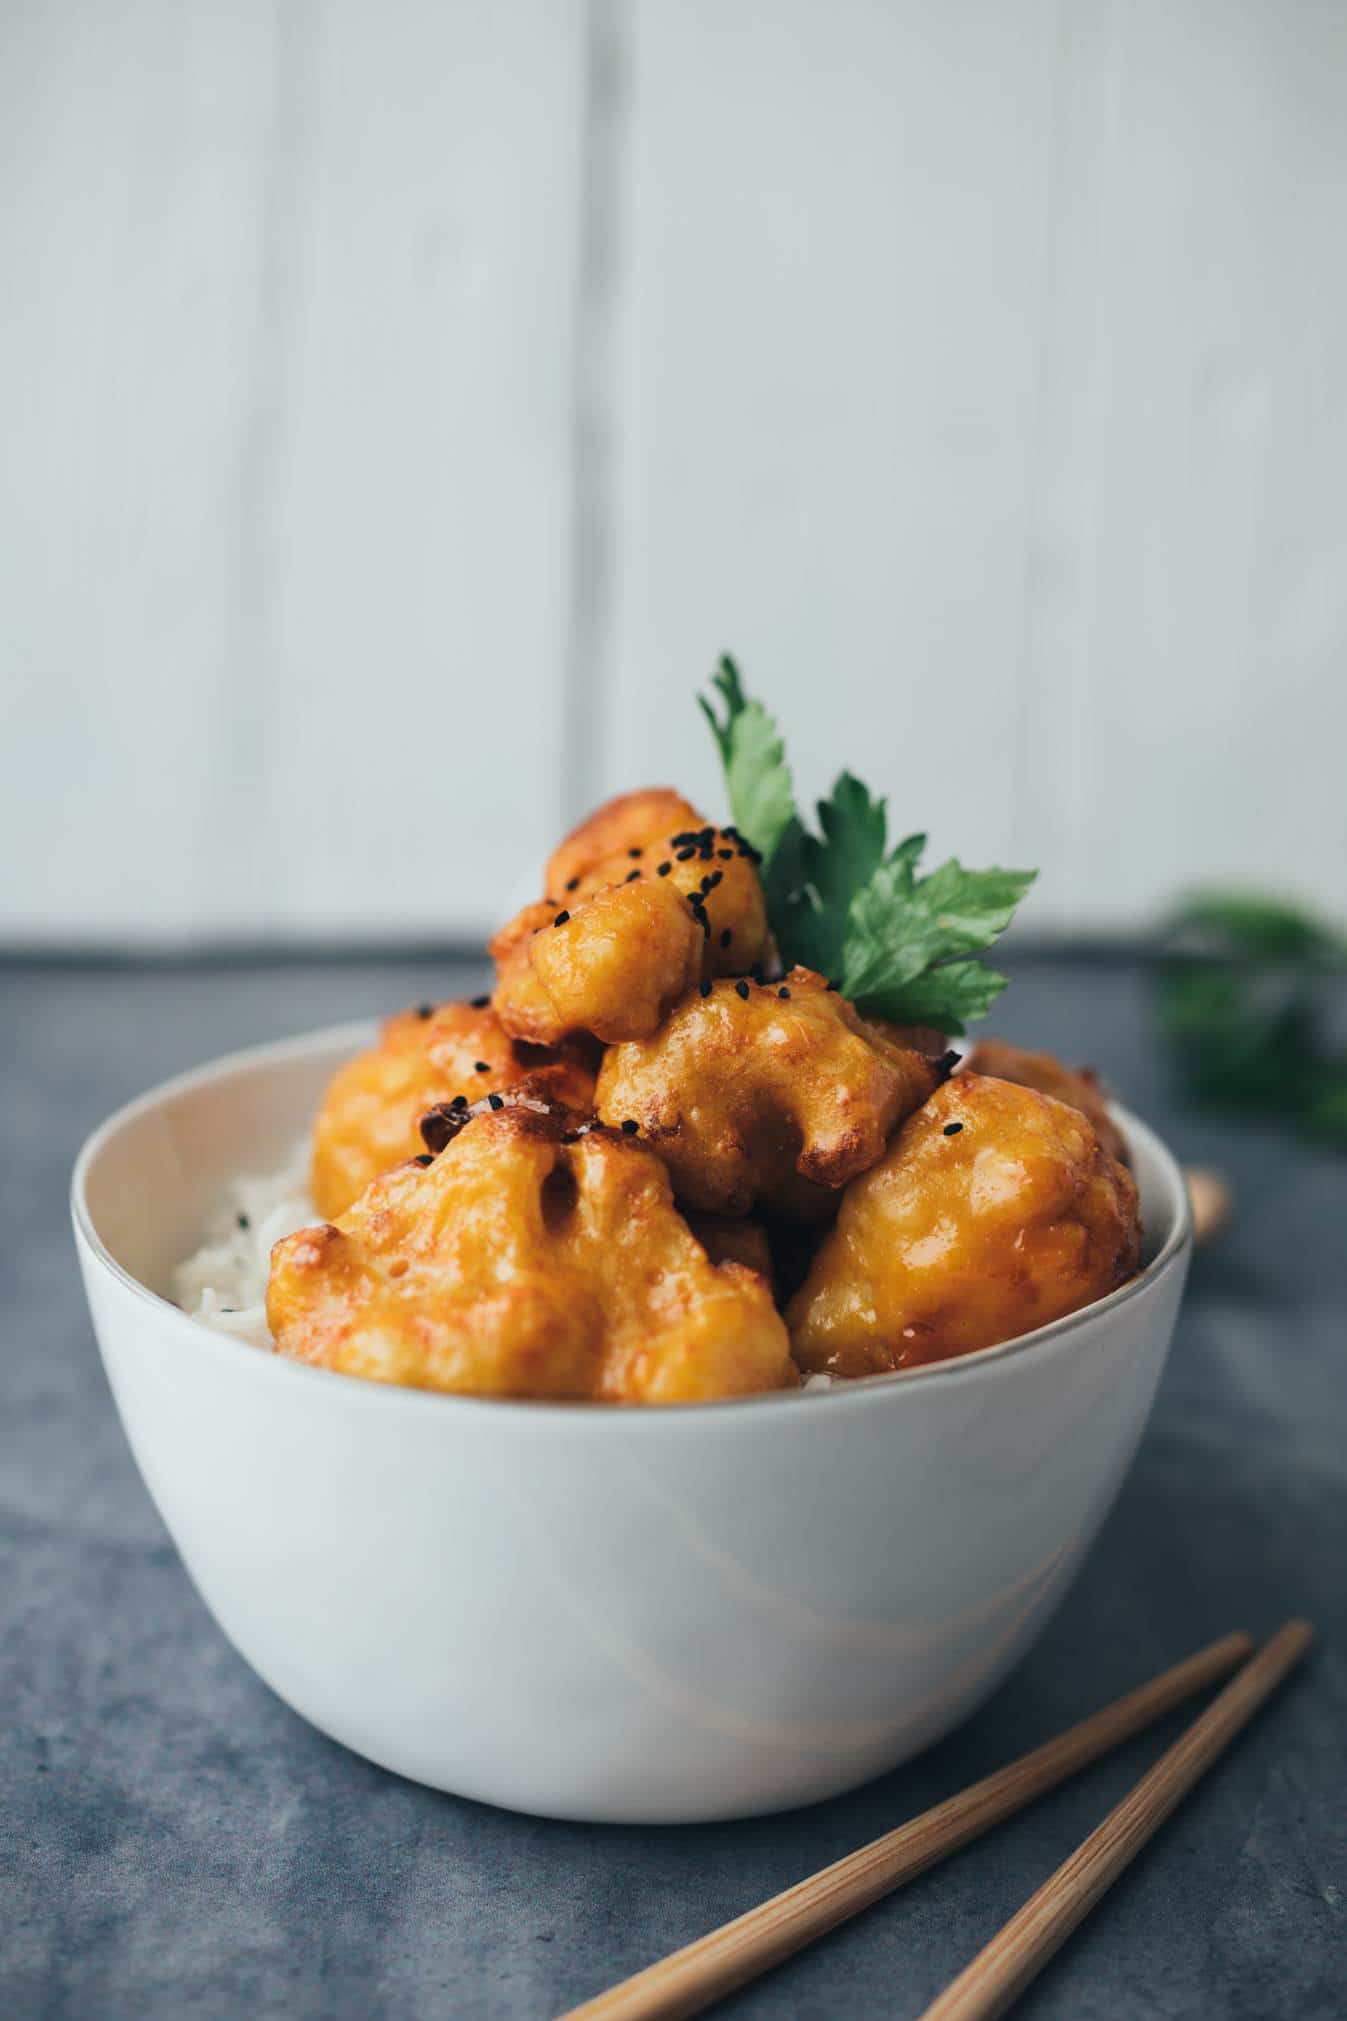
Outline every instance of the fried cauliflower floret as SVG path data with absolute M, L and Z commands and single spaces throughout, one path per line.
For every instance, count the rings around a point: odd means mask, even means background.
M 643 821 L 616 818 L 627 802 L 612 802 L 564 844 L 549 870 L 549 885 L 558 863 L 575 866 L 563 884 L 563 900 L 529 905 L 499 932 L 490 945 L 499 970 L 494 1003 L 504 1026 L 514 1037 L 554 1045 L 570 1035 L 587 1031 L 607 1043 L 650 1036 L 672 1005 L 701 977 L 745 971 L 764 959 L 770 947 L 766 908 L 754 854 L 735 832 L 704 825 L 686 803 L 661 792 L 630 797 Z M 648 832 L 642 823 L 656 811 L 667 817 L 676 806 L 694 825 L 664 830 L 647 843 L 620 842 L 614 854 L 594 855 L 614 837 Z
M 1071 1069 L 1049 1053 L 1031 1051 L 997 1039 L 981 1039 L 966 1061 L 968 1070 L 1028 1087 L 1075 1107 L 1088 1118 L 1105 1149 L 1122 1164 L 1130 1163 L 1125 1141 L 1112 1118 L 1094 1072 L 1090 1068 Z
M 314 1127 L 310 1185 L 318 1211 L 330 1220 L 344 1212 L 374 1178 L 422 1150 L 417 1121 L 425 1110 L 461 1094 L 467 1104 L 490 1092 L 510 1088 L 528 1076 L 549 1090 L 553 1100 L 585 1113 L 593 1107 L 594 1070 L 576 1049 L 561 1055 L 512 1041 L 489 1005 L 455 1002 L 400 1011 L 383 1023 L 378 1044 L 345 1064 L 329 1083 Z
M 713 1265 L 673 1206 L 668 1176 L 658 1159 L 638 1144 L 558 1111 L 539 1115 L 522 1102 L 473 1116 L 432 1162 L 406 1164 L 376 1180 L 337 1224 L 302 1230 L 275 1245 L 266 1303 L 278 1352 L 322 1367 L 385 1382 L 476 1395 L 586 1399 L 631 1403 L 677 1403 L 794 1386 L 797 1380 L 783 1323 L 760 1276 L 732 1262 Z
M 644 882 L 602 888 L 571 913 L 534 905 L 518 916 L 490 944 L 498 969 L 494 1003 L 503 1026 L 521 1040 L 554 1045 L 584 1031 L 607 1043 L 655 1031 L 668 1007 L 692 985 L 701 973 L 703 933 L 681 894 L 666 884 Z
M 648 788 L 615 797 L 592 812 L 559 846 L 548 863 L 544 890 L 562 904 L 569 903 L 572 896 L 612 877 L 595 878 L 597 868 L 625 858 L 625 869 L 648 858 L 651 846 L 679 832 L 701 826 L 701 818 L 691 804 L 671 788 Z
M 891 1129 L 931 1093 L 943 1068 L 869 1024 L 816 973 L 796 967 L 781 984 L 708 982 L 678 1004 L 653 1037 L 611 1047 L 600 1070 L 596 1104 L 604 1122 L 632 1122 L 670 1168 L 679 1203 L 700 1211 L 739 1216 L 761 1205 L 799 1219 L 825 1219 L 836 1204 L 837 1190 L 882 1157 Z
M 1089 1122 L 1075 1108 L 1016 1084 L 965 1072 L 948 1081 L 903 1125 L 884 1159 L 847 1188 L 837 1217 L 787 1315 L 800 1368 L 850 1376 L 873 1374 L 954 1356 L 1016 1337 L 1106 1295 L 1135 1272 L 1141 1234 L 1137 1195 L 1130 1173 L 1106 1152 Z

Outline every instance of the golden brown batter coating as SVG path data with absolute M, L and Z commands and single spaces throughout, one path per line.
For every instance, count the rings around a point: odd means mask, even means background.
M 654 1032 L 668 1009 L 700 976 L 705 936 L 683 897 L 666 882 L 643 882 L 604 887 L 578 904 L 575 913 L 532 905 L 506 926 L 490 944 L 497 963 L 497 984 L 493 1001 L 503 1026 L 518 1038 L 552 1046 L 577 1033 L 588 1032 L 605 1043 Z
M 885 1158 L 848 1187 L 838 1215 L 787 1315 L 800 1368 L 850 1376 L 867 1375 L 954 1356 L 1013 1338 L 1104 1296 L 1136 1272 L 1141 1223 L 1131 1174 L 1107 1154 L 1087 1120 L 1074 1108 L 1011 1082 L 963 1072 L 947 1082 L 904 1124 Z
M 337 1224 L 299 1231 L 276 1245 L 266 1303 L 278 1352 L 329 1369 L 407 1386 L 480 1395 L 585 1399 L 644 1404 L 695 1401 L 796 1385 L 785 1329 L 761 1277 L 733 1262 L 714 1266 L 673 1206 L 668 1176 L 658 1159 L 633 1141 L 570 1117 L 507 1107 L 473 1117 L 432 1162 L 406 1164 L 376 1180 Z
M 683 830 L 701 827 L 701 818 L 689 802 L 671 788 L 648 788 L 615 797 L 595 810 L 560 844 L 548 863 L 544 890 L 561 906 L 601 882 L 617 881 L 610 876 L 596 877 L 597 867 L 624 858 L 623 873 L 635 865 L 653 860 L 650 846 Z
M 576 1050 L 562 1056 L 510 1040 L 489 1004 L 453 1002 L 401 1011 L 384 1022 L 377 1045 L 343 1065 L 329 1084 L 315 1124 L 310 1185 L 319 1212 L 330 1219 L 343 1213 L 373 1179 L 422 1150 L 417 1121 L 424 1111 L 461 1093 L 469 1103 L 540 1073 L 556 1101 L 586 1113 L 593 1107 L 594 1070 Z
M 506 1029 L 517 1037 L 548 1045 L 585 1031 L 608 1043 L 652 1035 L 670 1006 L 703 976 L 744 972 L 765 959 L 770 945 L 765 902 L 753 853 L 737 835 L 701 822 L 685 803 L 660 791 L 609 804 L 568 840 L 548 871 L 551 885 L 557 864 L 572 867 L 559 904 L 549 900 L 527 907 L 499 932 L 490 946 L 499 971 L 494 1003 Z M 692 825 L 659 831 L 652 841 L 624 843 L 615 853 L 597 857 L 592 851 L 620 835 L 648 834 L 647 821 L 676 809 L 686 812 Z
M 1034 1089 L 1078 1109 L 1089 1119 L 1109 1155 L 1126 1164 L 1130 1162 L 1125 1141 L 1112 1119 L 1095 1073 L 1089 1068 L 1071 1069 L 1050 1053 L 1031 1051 L 994 1038 L 980 1040 L 969 1056 L 967 1069 Z
M 890 1130 L 932 1092 L 942 1069 L 925 1056 L 895 1043 L 881 1027 L 869 1024 L 816 973 L 797 967 L 780 984 L 716 981 L 681 1001 L 652 1038 L 612 1047 L 600 1070 L 597 1103 L 603 1121 L 618 1125 L 631 1120 L 669 1166 L 680 1203 L 700 1211 L 740 1215 L 761 1204 L 798 1219 L 826 1218 L 836 1203 L 837 1190 L 882 1157 Z

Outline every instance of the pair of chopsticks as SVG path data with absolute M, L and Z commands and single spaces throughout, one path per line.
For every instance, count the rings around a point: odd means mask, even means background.
M 1304 1620 L 1291 1620 L 1255 1654 L 1251 1637 L 1240 1631 L 1215 1642 L 1017 1761 L 561 2017 L 563 2021 L 665 2021 L 698 2013 L 996 1825 L 1213 1683 L 1239 1673 L 1120 1803 L 921 2016 L 919 2021 L 990 2021 L 1014 2001 L 1312 1644 L 1313 1628 Z

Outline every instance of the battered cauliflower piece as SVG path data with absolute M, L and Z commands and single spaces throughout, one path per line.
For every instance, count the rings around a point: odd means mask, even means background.
M 689 1402 L 796 1386 L 785 1328 L 762 1278 L 734 1262 L 714 1265 L 673 1206 L 668 1176 L 658 1159 L 635 1142 L 559 1111 L 540 1113 L 524 1100 L 496 1097 L 503 1105 L 473 1115 L 436 1158 L 414 1161 L 380 1177 L 336 1224 L 302 1230 L 275 1245 L 266 1309 L 278 1353 L 315 1365 L 387 1383 L 482 1396 L 572 1399 L 644 1404 Z
M 653 846 L 678 832 L 700 827 L 701 818 L 691 804 L 671 788 L 648 788 L 615 797 L 592 812 L 559 846 L 548 863 L 544 889 L 561 904 L 611 878 L 595 878 L 597 868 L 625 858 L 627 869 L 649 857 Z
M 314 1128 L 310 1187 L 319 1212 L 331 1220 L 345 1211 L 374 1178 L 417 1154 L 422 1148 L 417 1122 L 424 1111 L 459 1094 L 467 1103 L 530 1078 L 557 1101 L 586 1113 L 593 1108 L 594 1069 L 576 1048 L 562 1055 L 512 1041 L 485 1000 L 419 1006 L 386 1019 L 377 1045 L 343 1065 L 328 1086 Z
M 836 1206 L 838 1190 L 883 1156 L 889 1132 L 930 1094 L 948 1067 L 894 1041 L 882 1027 L 867 1022 L 816 973 L 798 966 L 780 983 L 705 981 L 675 1008 L 653 1037 L 615 1046 L 606 1054 L 599 1076 L 596 1106 L 604 1123 L 633 1124 L 669 1167 L 680 1204 L 699 1211 L 742 1216 L 758 1205 L 804 1221 L 826 1218 Z
M 1123 1164 L 1131 1163 L 1125 1142 L 1111 1115 L 1093 1069 L 1071 1069 L 1049 1053 L 1031 1051 L 997 1039 L 984 1039 L 979 1041 L 967 1060 L 967 1069 L 1037 1090 L 1079 1110 L 1089 1119 L 1106 1151 Z
M 704 824 L 687 803 L 661 789 L 610 803 L 571 836 L 549 866 L 549 899 L 523 909 L 490 943 L 499 970 L 494 1002 L 505 1029 L 518 1038 L 551 1045 L 585 1031 L 608 1043 L 650 1036 L 673 1004 L 700 978 L 747 971 L 768 957 L 770 936 L 755 852 L 735 831 Z M 677 816 L 691 825 L 669 829 L 664 823 Z
M 642 882 L 601 888 L 572 914 L 542 905 L 527 908 L 490 943 L 498 968 L 494 1003 L 503 1027 L 520 1039 L 551 1046 L 584 1031 L 607 1043 L 655 1031 L 668 1007 L 692 985 L 701 973 L 703 933 L 682 895 L 668 885 Z
M 796 1359 L 803 1371 L 864 1376 L 955 1356 L 1010 1339 L 1090 1303 L 1124 1283 L 1137 1269 L 1141 1229 L 1136 1188 L 1128 1171 L 1110 1156 L 1081 1112 L 1043 1093 L 966 1071 L 947 1081 L 903 1127 L 883 1160 L 847 1187 L 838 1216 L 787 1314 Z

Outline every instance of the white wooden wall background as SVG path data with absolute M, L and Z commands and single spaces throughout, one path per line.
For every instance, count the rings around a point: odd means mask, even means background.
M 779 709 L 810 792 L 845 761 L 892 791 L 898 819 L 969 858 L 1042 864 L 1030 924 L 1131 927 L 1195 877 L 1240 877 L 1347 903 L 1347 8 L 1340 0 L 188 0 L 6 0 L 0 22 L 0 939 L 31 945 L 480 933 L 563 820 L 620 785 L 668 777 L 715 803 L 714 764 L 690 693 L 724 644 Z

